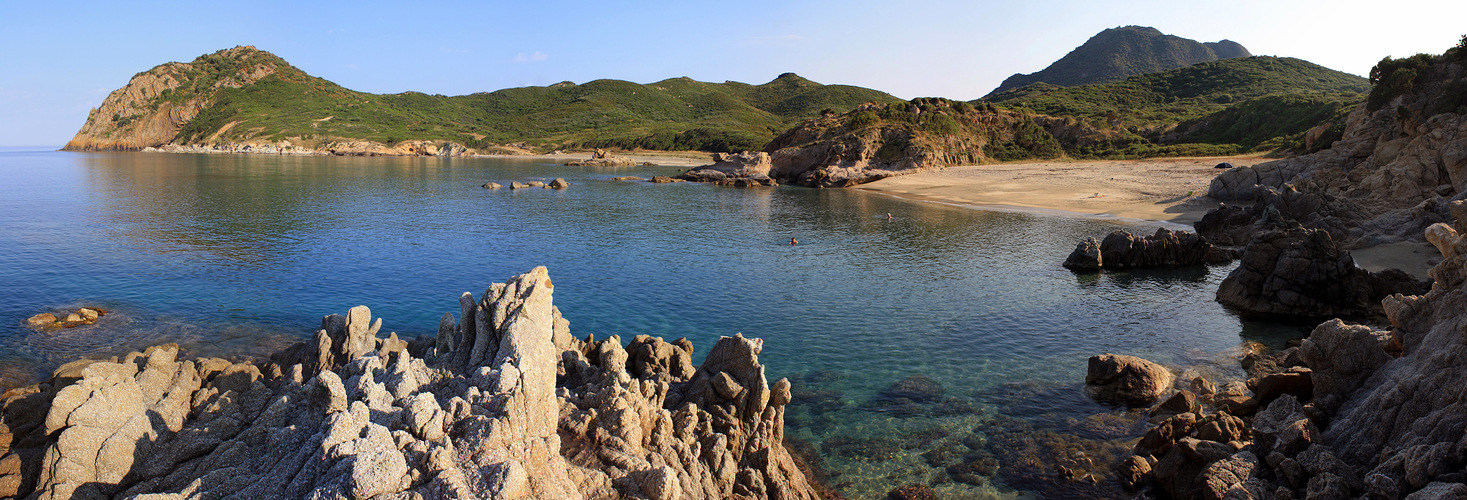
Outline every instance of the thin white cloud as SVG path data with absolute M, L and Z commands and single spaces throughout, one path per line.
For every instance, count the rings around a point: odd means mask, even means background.
M 549 56 L 542 52 L 536 51 L 530 54 L 522 53 L 517 54 L 509 61 L 515 63 L 539 62 L 547 60 Z

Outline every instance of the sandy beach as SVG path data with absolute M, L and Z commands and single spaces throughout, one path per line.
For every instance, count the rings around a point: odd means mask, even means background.
M 952 167 L 882 180 L 861 186 L 866 189 L 904 197 L 969 205 L 981 208 L 1056 211 L 1075 215 L 1153 220 L 1190 225 L 1218 203 L 1205 195 L 1212 178 L 1220 172 L 1214 165 L 1225 162 L 1235 165 L 1252 165 L 1269 160 L 1258 156 L 1178 158 L 1094 161 L 1053 161 Z

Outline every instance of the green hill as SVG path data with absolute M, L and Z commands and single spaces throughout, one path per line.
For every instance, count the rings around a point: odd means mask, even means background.
M 1100 143 L 1078 147 L 1076 153 L 1082 156 L 1104 155 L 1124 150 L 1143 155 L 1146 147 L 1169 144 L 1196 143 L 1228 146 L 1237 150 L 1301 147 L 1304 131 L 1339 118 L 1364 99 L 1371 86 L 1367 79 L 1332 70 L 1299 59 L 1256 56 L 1201 63 L 1189 67 L 1131 77 L 1120 82 L 1069 87 L 1035 84 L 999 93 L 978 101 L 1055 117 L 1066 117 L 1098 129 L 1119 128 L 1126 132 Z
M 405 141 L 453 141 L 485 152 L 510 143 L 539 151 L 576 147 L 605 146 L 728 151 L 760 148 L 781 131 L 828 108 L 847 109 L 864 102 L 899 100 L 885 93 L 853 86 L 822 85 L 787 72 L 767 84 L 709 83 L 679 77 L 646 85 L 616 80 L 598 80 L 578 85 L 566 82 L 545 87 L 524 87 L 452 97 L 411 92 L 383 95 L 354 91 L 301 71 L 272 54 L 249 47 L 238 47 L 199 57 L 191 63 L 167 63 L 140 74 L 125 88 L 113 93 L 68 147 L 75 149 L 134 149 L 166 143 L 191 144 L 287 141 L 308 148 L 338 141 L 372 141 L 390 145 Z M 168 118 L 157 116 L 166 104 L 168 110 L 197 111 L 186 120 L 171 119 L 177 133 L 168 136 Z
M 1011 75 L 985 99 L 1008 90 L 1039 83 L 1061 86 L 1072 86 L 1119 81 L 1132 76 L 1179 68 L 1199 63 L 1234 58 L 1247 57 L 1251 55 L 1241 44 L 1227 40 L 1205 43 L 1162 33 L 1153 27 L 1125 26 L 1102 31 L 1046 68 L 1036 73 Z

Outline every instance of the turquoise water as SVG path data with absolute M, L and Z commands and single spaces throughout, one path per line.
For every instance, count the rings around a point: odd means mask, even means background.
M 1227 266 L 1078 276 L 1059 266 L 1077 240 L 1123 227 L 1151 232 L 1152 224 L 985 211 L 905 200 L 865 191 L 786 187 L 746 189 L 609 180 L 614 176 L 676 173 L 672 167 L 580 168 L 527 160 L 297 157 L 120 153 L 90 154 L 0 149 L 0 374 L 8 384 L 28 382 L 71 357 L 113 355 L 160 342 L 178 342 L 194 355 L 259 355 L 310 335 L 322 316 L 363 303 L 384 319 L 384 329 L 406 337 L 435 332 L 439 315 L 457 311 L 457 296 L 544 264 L 557 283 L 555 299 L 576 335 L 689 337 L 702 353 L 722 334 L 763 337 L 769 377 L 794 380 L 797 400 L 789 408 L 790 433 L 848 498 L 877 498 L 901 483 L 924 482 L 951 496 L 1055 495 L 1077 484 L 1053 466 L 1085 453 L 1096 471 L 1134 435 L 1136 413 L 1090 403 L 1079 389 L 1090 354 L 1125 352 L 1219 376 L 1237 376 L 1230 352 L 1246 340 L 1280 341 L 1295 329 L 1241 321 L 1211 300 Z M 114 311 L 96 325 L 41 333 L 22 326 L 32 314 L 90 304 Z M 488 191 L 478 186 L 486 181 L 547 180 L 564 176 L 572 188 Z

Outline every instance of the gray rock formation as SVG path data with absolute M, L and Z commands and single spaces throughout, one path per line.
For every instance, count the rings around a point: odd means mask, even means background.
M 1320 229 L 1307 229 L 1296 223 L 1282 221 L 1271 215 L 1269 220 L 1259 222 L 1252 239 L 1242 252 L 1241 263 L 1219 286 L 1216 297 L 1219 302 L 1246 312 L 1316 317 L 1339 316 L 1362 316 L 1378 311 L 1381 298 L 1396 293 L 1423 293 L 1429 285 L 1415 280 L 1397 269 L 1372 273 L 1356 267 L 1348 251 L 1341 250 L 1327 231 Z
M 783 410 L 790 397 L 788 380 L 769 385 L 758 359 L 763 343 L 738 336 L 721 339 L 698 370 L 691 367 L 692 344 L 638 336 L 629 355 L 616 337 L 596 342 L 574 339 L 551 300 L 553 286 L 544 267 L 490 287 L 480 298 L 461 296 L 458 321 L 446 313 L 436 335 L 408 342 L 378 335 L 381 325 L 365 306 L 324 318 L 316 336 L 255 365 L 215 359 L 179 360 L 177 345 L 159 346 L 118 359 L 67 364 L 47 383 L 7 392 L 0 436 L 0 495 L 39 498 L 521 498 L 818 498 L 783 445 Z
M 1100 242 L 1092 237 L 1084 239 L 1063 263 L 1065 267 L 1079 271 L 1091 271 L 1103 268 L 1110 269 L 1169 267 L 1207 263 L 1224 263 L 1236 258 L 1236 251 L 1215 247 L 1205 238 L 1195 233 L 1160 228 L 1155 234 L 1143 237 L 1126 231 L 1118 230 L 1111 233 Z

